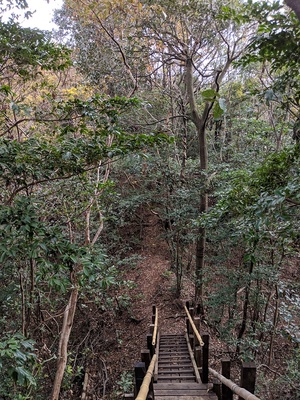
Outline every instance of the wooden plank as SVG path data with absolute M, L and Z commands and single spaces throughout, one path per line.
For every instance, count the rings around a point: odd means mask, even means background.
M 192 365 L 191 359 L 188 357 L 186 358 L 168 359 L 164 359 L 159 361 L 159 366 L 162 365 L 168 365 L 166 364 L 175 365 L 188 365 L 186 364 Z
M 161 349 L 160 348 L 159 352 L 162 358 L 163 357 L 183 357 L 187 355 L 188 353 L 188 349 L 184 349 L 186 350 L 180 352 L 178 351 L 172 351 L 168 352 Z
M 185 352 L 178 353 L 176 352 L 171 352 L 169 353 L 160 351 L 160 357 L 167 358 L 187 358 L 189 357 L 188 350 L 187 348 Z
M 183 359 L 190 359 L 189 355 L 186 353 L 182 354 L 172 354 L 168 355 L 166 354 L 162 354 L 160 355 L 160 359 L 166 360 L 168 359 L 172 360 L 173 358 L 173 360 L 180 359 L 178 360 Z
M 188 375 L 180 376 L 173 376 L 167 375 L 165 376 L 159 376 L 158 378 L 158 382 L 163 381 L 171 381 L 169 382 L 176 381 L 190 381 L 195 382 L 195 376 L 186 376 Z
M 172 347 L 168 346 L 164 347 L 160 346 L 160 352 L 169 354 L 172 353 L 182 353 L 187 351 L 187 346 L 183 347 L 177 347 L 179 346 Z
M 207 390 L 207 385 L 205 384 L 200 384 L 195 382 L 191 382 L 173 383 L 169 383 L 165 382 L 167 383 L 155 383 L 154 385 L 154 389 L 164 389 L 166 390 L 171 389 L 169 390 L 175 389 L 179 389 L 177 390 L 183 389 L 183 390 L 191 388 L 192 389 L 203 389 Z
M 182 374 L 186 373 L 189 374 L 193 374 L 193 372 L 194 372 L 192 368 L 186 369 L 176 367 L 176 368 L 171 369 L 159 370 L 159 373 L 162 374 L 166 374 L 170 373 L 170 374 L 174 373 L 178 373 Z
M 142 349 L 141 352 L 141 361 L 145 363 L 145 369 L 147 370 L 150 364 L 151 360 L 150 354 L 150 350 L 146 349 Z
M 244 362 L 242 363 L 241 374 L 241 387 L 249 391 L 249 392 L 254 394 L 255 389 L 256 377 L 256 367 L 254 362 Z M 240 398 L 239 396 L 239 400 L 242 400 L 241 396 Z
M 188 368 L 192 370 L 193 370 L 193 367 L 191 363 L 189 362 L 185 362 L 183 363 L 179 363 L 181 364 L 175 363 L 167 363 L 159 364 L 159 370 L 163 371 L 169 368 L 174 369 L 178 368 L 182 368 L 186 369 Z
M 186 343 L 182 340 L 180 341 L 167 341 L 163 342 L 165 341 L 160 342 L 160 346 L 168 346 L 183 345 Z
M 160 396 L 155 396 L 155 400 L 213 400 L 217 399 L 215 395 L 205 394 L 207 395 L 199 396 Z
M 221 360 L 222 374 L 225 378 L 230 379 L 231 362 L 232 361 L 228 358 Z M 224 384 L 222 384 L 222 388 L 221 390 L 222 396 L 222 400 L 232 400 L 233 398 L 233 392 Z
M 202 337 L 203 343 L 204 341 L 204 345 L 202 348 L 202 376 L 201 374 L 202 382 L 204 383 L 208 383 L 208 370 L 209 352 L 209 335 L 207 334 L 203 334 Z
M 157 390 L 156 388 L 155 393 L 155 397 L 158 396 L 179 396 L 177 395 L 184 396 L 191 396 L 189 395 L 198 396 L 203 396 L 208 394 L 207 390 L 183 390 L 181 394 L 181 391 L 171 390 Z
M 184 358 L 163 358 L 162 360 L 158 360 L 159 365 L 168 364 L 178 365 L 187 364 L 187 363 L 192 364 L 190 357 L 186 357 Z
M 174 340 L 170 339 L 165 341 L 163 339 L 160 343 L 160 345 L 169 345 L 180 344 L 184 344 L 185 342 L 182 338 L 181 336 L 180 340 Z
M 176 355 L 171 356 L 161 355 L 160 360 L 165 361 L 166 361 L 170 360 L 171 362 L 178 361 L 185 361 L 189 360 L 191 363 L 191 357 L 190 359 L 189 355 L 181 355 L 174 356 Z
M 159 361 L 159 366 L 165 366 L 170 365 L 175 366 L 179 365 L 180 366 L 191 366 L 192 368 L 192 363 L 190 359 L 172 360 L 168 360 L 166 359 L 162 361 Z
M 186 374 L 181 374 L 177 372 L 172 375 L 173 374 L 163 375 L 159 374 L 158 376 L 158 380 L 164 379 L 165 380 L 169 378 L 169 379 L 180 378 L 181 380 L 188 379 L 193 379 L 195 383 L 196 382 L 194 374 L 184 373 Z
M 142 384 L 145 374 L 145 363 L 143 362 L 137 362 L 135 365 L 134 369 L 135 383 L 134 390 L 134 394 L 136 397 L 138 393 Z

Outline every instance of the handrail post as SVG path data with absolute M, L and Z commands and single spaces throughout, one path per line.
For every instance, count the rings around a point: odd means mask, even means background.
M 155 350 L 152 344 L 153 337 L 152 333 L 148 334 L 147 335 L 147 347 L 150 352 L 150 356 L 152 357 L 155 351 Z
M 196 334 L 194 332 L 194 347 L 193 349 L 195 361 L 198 368 L 198 370 L 201 374 L 202 361 L 201 354 L 201 347 L 198 339 Z M 197 330 L 200 331 L 200 318 L 198 317 L 194 317 L 194 323 Z
M 208 383 L 208 373 L 209 369 L 208 365 L 209 353 L 209 336 L 207 333 L 202 335 L 202 339 L 204 343 L 204 345 L 202 349 L 202 371 L 201 378 L 203 383 Z
M 156 307 L 154 304 L 152 307 L 152 324 L 156 323 L 155 322 L 156 311 Z
M 222 371 L 221 373 L 225 378 L 230 379 L 230 365 L 231 363 L 230 359 L 224 359 L 221 361 Z M 233 394 L 230 388 L 229 388 L 224 384 L 222 384 L 222 400 L 232 400 L 233 398 Z
M 145 376 L 145 363 L 143 362 L 138 362 L 135 364 L 134 371 L 135 380 L 134 391 L 134 396 L 136 397 L 139 392 L 140 389 L 143 382 L 143 380 Z
M 218 379 L 214 379 L 213 382 L 213 391 L 216 395 L 218 399 L 218 400 L 222 400 L 221 387 L 222 387 L 220 381 L 219 383 Z
M 254 362 L 244 362 L 242 363 L 241 372 L 241 381 L 240 383 L 241 387 L 245 389 L 254 394 L 255 389 L 256 377 L 256 366 Z M 240 396 L 238 400 L 243 400 Z
M 142 349 L 141 352 L 141 361 L 145 363 L 145 369 L 147 370 L 149 366 L 151 361 L 150 350 L 148 349 Z
M 149 329 L 150 334 L 153 335 L 154 329 L 155 324 L 154 326 L 154 324 L 150 324 Z
M 191 330 L 191 325 L 189 319 L 190 318 L 186 318 L 186 326 L 188 338 L 189 338 L 189 337 Z M 188 311 L 189 313 L 190 311 L 190 305 L 189 301 L 186 301 L 186 307 Z
M 230 389 L 233 393 L 237 394 L 240 398 L 250 400 L 262 400 L 244 388 L 239 387 L 239 386 L 232 381 L 226 378 L 221 374 L 211 368 L 209 368 L 210 373 Z
M 200 319 L 199 317 L 195 317 L 193 318 L 194 324 L 198 332 L 200 332 Z M 194 347 L 196 347 L 198 345 L 200 345 L 199 341 L 194 331 L 193 333 L 194 339 L 193 337 Z
M 191 331 L 190 326 L 190 322 L 188 318 L 186 316 L 186 329 L 188 337 L 189 337 L 190 333 L 190 329 Z

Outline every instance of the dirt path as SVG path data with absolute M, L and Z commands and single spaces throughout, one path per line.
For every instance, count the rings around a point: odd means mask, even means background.
M 184 327 L 183 309 L 182 309 L 180 300 L 174 298 L 175 276 L 171 270 L 169 250 L 166 242 L 163 238 L 163 230 L 159 220 L 154 214 L 149 214 L 147 225 L 144 229 L 142 248 L 140 252 L 141 260 L 134 271 L 127 278 L 135 282 L 136 286 L 135 292 L 137 300 L 132 303 L 132 310 L 137 319 L 146 319 L 149 325 L 151 318 L 152 305 L 157 305 L 159 312 L 159 323 L 162 333 L 171 333 L 181 331 Z
M 161 334 L 168 334 L 183 333 L 185 329 L 185 313 L 180 299 L 176 299 L 174 295 L 175 279 L 175 275 L 170 269 L 170 257 L 167 244 L 163 237 L 163 228 L 158 217 L 150 212 L 146 217 L 147 223 L 143 231 L 143 240 L 141 249 L 137 254 L 140 258 L 136 265 L 126 272 L 125 279 L 130 281 L 134 284 L 132 288 L 125 291 L 123 287 L 120 294 L 127 295 L 131 300 L 129 305 L 115 322 L 116 336 L 119 336 L 119 348 L 109 354 L 109 360 L 107 360 L 107 364 L 111 377 L 111 381 L 117 382 L 126 371 L 132 373 L 135 362 L 140 361 L 140 354 L 141 350 L 146 348 L 146 336 L 149 332 L 149 326 L 151 322 L 152 310 L 152 305 L 158 306 L 159 324 L 159 329 Z M 117 397 L 110 396 L 106 399 L 114 399 Z

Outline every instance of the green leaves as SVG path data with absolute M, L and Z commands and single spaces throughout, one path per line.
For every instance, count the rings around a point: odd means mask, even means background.
M 85 101 L 77 99 L 65 102 L 59 102 L 55 111 L 58 115 L 71 116 L 76 116 L 77 122 L 58 125 L 59 134 L 51 138 L 34 137 L 22 142 L 12 140 L 0 139 L 0 183 L 8 189 L 14 187 L 14 195 L 28 187 L 54 180 L 65 179 L 71 176 L 83 174 L 89 169 L 97 165 L 100 161 L 104 162 L 109 159 L 142 149 L 146 146 L 151 146 L 170 141 L 169 136 L 162 134 L 129 134 L 118 126 L 118 120 L 121 114 L 140 104 L 137 100 L 118 97 L 109 99 L 104 99 L 97 95 Z
M 0 341 L 0 359 L 1 375 L 5 370 L 7 375 L 8 376 L 2 375 L 2 379 L 7 380 L 5 386 L 9 386 L 11 378 L 17 385 L 26 386 L 35 385 L 35 380 L 31 370 L 32 370 L 36 358 L 34 346 L 34 342 L 25 338 L 20 334 L 14 334 L 8 338 Z M 2 369 L 5 364 L 7 367 L 4 371 Z M 2 393 L 1 389 L 0 393 Z
M 220 94 L 213 89 L 207 89 L 201 92 L 201 96 L 203 97 L 204 101 L 214 101 L 219 95 Z
M 10 22 L 6 23 L 0 21 L 0 63 L 9 67 L 9 71 L 17 74 L 25 79 L 37 75 L 39 69 L 46 70 L 54 70 L 52 71 L 62 70 L 71 65 L 70 54 L 70 50 L 64 46 L 51 42 L 50 36 L 44 32 L 36 29 L 23 28 L 17 23 Z M 6 60 L 10 60 L 9 64 Z
M 219 119 L 226 113 L 227 109 L 226 104 L 226 100 L 223 98 L 219 98 L 217 102 L 215 104 L 213 110 L 213 116 L 215 120 L 217 120 Z
M 227 108 L 226 107 L 226 102 L 225 98 L 221 98 L 219 93 L 216 90 L 212 89 L 207 89 L 203 91 L 202 90 L 201 95 L 204 101 L 209 102 L 214 102 L 213 112 L 213 116 L 215 120 L 217 120 L 221 118 L 226 112 Z
M 300 87 L 299 70 L 300 48 L 300 25 L 298 19 L 278 2 L 262 2 L 249 2 L 248 12 L 250 19 L 257 23 L 257 32 L 248 45 L 247 52 L 240 60 L 238 64 L 245 66 L 255 62 L 270 63 L 274 89 L 274 92 L 281 92 L 282 95 L 280 101 L 285 109 L 291 107 L 291 102 L 299 109 Z

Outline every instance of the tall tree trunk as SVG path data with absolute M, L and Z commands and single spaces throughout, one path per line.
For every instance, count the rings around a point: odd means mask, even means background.
M 206 172 L 208 168 L 208 153 L 206 137 L 206 126 L 209 115 L 215 101 L 207 102 L 206 103 L 200 116 L 194 94 L 193 62 L 191 57 L 187 57 L 185 65 L 185 80 L 187 100 L 189 104 L 191 113 L 191 119 L 195 126 L 197 131 L 199 146 L 200 174 L 203 179 L 203 190 L 201 191 L 199 208 L 200 214 L 208 212 L 208 200 Z M 200 313 L 204 314 L 203 303 L 203 273 L 205 262 L 206 238 L 206 229 L 203 227 L 199 227 L 196 245 L 196 260 L 195 273 L 196 277 L 195 294 L 195 302 L 199 304 Z M 211 88 L 217 92 L 219 91 L 219 86 L 234 59 L 233 53 L 234 49 L 231 55 L 228 51 L 228 57 L 224 67 L 216 72 L 215 80 L 211 83 Z
M 198 137 L 199 147 L 200 168 L 200 172 L 204 179 L 205 175 L 204 173 L 208 167 L 208 157 L 205 128 L 206 122 L 210 107 L 208 103 L 205 106 L 202 116 L 199 115 L 194 95 L 193 76 L 193 67 L 192 60 L 188 58 L 186 62 L 186 88 L 187 96 L 191 111 L 191 118 L 196 128 Z M 200 304 L 200 313 L 203 314 L 203 273 L 205 258 L 206 230 L 204 227 L 200 227 L 198 231 L 196 246 L 196 258 L 195 273 L 196 277 L 195 288 L 195 302 Z M 205 189 L 200 195 L 199 214 L 207 212 L 208 208 L 208 195 Z M 204 186 L 206 187 L 205 181 Z

